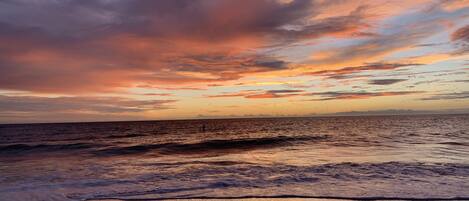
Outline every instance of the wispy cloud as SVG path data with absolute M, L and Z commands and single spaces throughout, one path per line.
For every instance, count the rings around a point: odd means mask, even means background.
M 454 54 L 460 55 L 458 54 L 464 54 L 469 53 L 469 24 L 458 29 L 454 32 L 453 32 L 451 36 L 451 40 L 454 42 L 458 49 Z
M 327 70 L 317 71 L 305 73 L 305 75 L 324 76 L 325 76 L 332 79 L 342 79 L 349 78 L 350 75 L 362 72 L 371 71 L 376 71 L 393 70 L 406 67 L 417 66 L 421 65 L 423 64 L 411 63 L 370 63 L 368 64 L 359 66 L 347 67 L 342 68 L 334 70 Z
M 391 91 L 387 92 L 324 92 L 310 93 L 306 95 L 311 96 L 319 96 L 322 98 L 312 99 L 309 100 L 313 101 L 320 101 L 333 100 L 354 99 L 365 99 L 375 97 L 391 96 L 410 95 L 414 94 L 423 93 L 422 91 Z
M 304 90 L 269 90 L 265 91 L 261 90 L 244 90 L 246 91 L 242 91 L 233 93 L 224 93 L 216 95 L 209 95 L 205 97 L 212 98 L 217 98 L 236 97 L 242 97 L 252 99 L 273 98 L 282 98 L 296 96 L 301 95 Z
M 386 96 L 390 96 L 409 95 L 414 94 L 423 93 L 423 91 L 399 91 L 377 92 L 365 92 L 361 91 L 357 92 L 313 92 L 313 93 L 302 90 L 270 90 L 266 91 L 260 90 L 247 90 L 233 93 L 224 93 L 216 95 L 210 95 L 205 97 L 212 98 L 224 98 L 233 97 L 256 98 L 280 98 L 296 96 L 317 96 L 322 97 L 317 99 L 310 99 L 313 101 L 320 101 L 342 99 L 365 99 L 375 97 Z
M 467 83 L 469 83 L 469 79 L 465 79 L 467 80 L 454 80 L 453 82 Z
M 149 96 L 172 96 L 172 94 L 170 93 L 146 93 L 142 95 Z
M 374 85 L 390 85 L 401 82 L 408 80 L 406 79 L 374 79 L 376 80 L 371 80 L 367 83 Z
M 300 93 L 304 91 L 305 90 L 270 90 L 263 93 L 258 94 L 254 94 L 245 96 L 245 98 L 280 98 L 296 96 L 301 95 Z
M 260 90 L 243 90 L 245 91 L 235 92 L 227 92 L 215 95 L 208 95 L 204 97 L 211 98 L 218 98 L 235 97 L 242 97 L 250 95 L 253 95 L 259 93 Z
M 90 113 L 131 113 L 155 110 L 171 109 L 171 103 L 177 102 L 174 100 L 138 100 L 115 97 L 56 97 L 52 98 L 46 97 L 22 96 L 8 96 L 0 95 L 0 111 L 12 113 L 13 112 L 21 113 L 26 112 L 67 112 Z
M 469 91 L 463 91 L 463 92 L 445 93 L 436 94 L 432 96 L 423 98 L 420 100 L 450 100 L 465 99 L 469 99 Z
M 423 40 L 435 34 L 440 30 L 444 30 L 448 21 L 457 19 L 464 16 L 464 13 L 468 11 L 463 9 L 451 12 L 442 8 L 445 6 L 445 2 L 439 2 L 434 4 L 428 5 L 423 8 L 424 12 L 416 12 L 406 16 L 409 21 L 405 24 L 398 23 L 393 27 L 388 27 L 388 31 L 377 34 L 373 37 L 348 46 L 338 48 L 319 51 L 313 54 L 310 63 L 314 65 L 335 65 L 343 63 L 348 64 L 358 64 L 372 60 L 382 60 L 385 56 L 398 51 L 411 48 L 418 44 Z

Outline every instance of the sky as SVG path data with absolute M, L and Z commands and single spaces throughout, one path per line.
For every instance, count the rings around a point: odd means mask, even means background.
M 250 1 L 228 0 L 101 0 L 90 1 L 56 0 L 0 0 L 0 123 L 139 120 L 281 116 L 307 116 L 369 111 L 463 111 L 469 108 L 469 0 L 310 0 L 254 0 Z

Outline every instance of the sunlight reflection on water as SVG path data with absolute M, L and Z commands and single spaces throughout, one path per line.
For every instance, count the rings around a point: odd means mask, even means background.
M 356 117 L 302 118 L 174 121 L 65 124 L 0 125 L 0 200 L 76 200 L 106 198 L 120 198 L 125 199 L 213 196 L 214 197 L 288 195 L 360 197 L 412 197 L 416 198 L 468 196 L 469 164 L 469 117 L 463 115 Z M 204 132 L 198 130 L 203 124 L 208 129 Z

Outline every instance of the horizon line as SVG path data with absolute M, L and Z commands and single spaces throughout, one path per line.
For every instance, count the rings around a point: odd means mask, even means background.
M 316 118 L 339 117 L 368 117 L 391 116 L 409 116 L 432 115 L 469 115 L 469 111 L 464 111 L 459 113 L 455 112 L 424 111 L 408 110 L 411 113 L 389 113 L 391 114 L 376 113 L 362 114 L 368 112 L 374 112 L 372 111 L 358 111 L 342 112 L 326 114 L 309 115 L 287 116 L 261 116 L 263 115 L 255 116 L 231 116 L 210 117 L 210 116 L 198 118 L 186 118 L 164 119 L 156 119 L 134 120 L 120 120 L 98 121 L 69 121 L 57 122 L 53 121 L 49 122 L 29 122 L 7 123 L 0 122 L 0 126 L 7 125 L 14 125 L 37 124 L 71 124 L 94 123 L 112 123 L 135 122 L 142 122 L 175 121 L 182 121 L 205 120 L 225 120 L 248 119 L 269 119 L 292 118 Z M 387 111 L 394 111 L 392 110 L 384 110 Z M 394 110 L 397 111 L 403 111 L 401 110 Z

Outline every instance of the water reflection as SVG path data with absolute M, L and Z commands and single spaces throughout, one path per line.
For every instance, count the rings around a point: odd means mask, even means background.
M 447 198 L 467 195 L 469 172 L 469 117 L 463 115 L 433 116 L 301 118 L 179 121 L 157 122 L 137 122 L 74 124 L 12 125 L 0 127 L 0 200 L 74 200 L 110 198 L 154 198 L 177 197 L 259 195 L 291 195 L 361 197 L 366 196 L 427 198 L 432 197 Z M 198 129 L 205 124 L 205 130 Z

